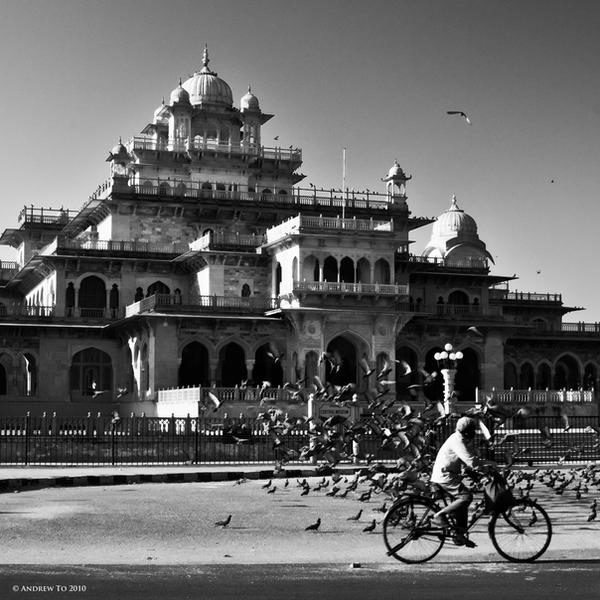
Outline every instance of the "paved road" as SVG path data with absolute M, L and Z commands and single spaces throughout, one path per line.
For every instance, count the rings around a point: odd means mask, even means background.
M 551 561 L 525 565 L 511 565 L 495 562 L 482 562 L 466 565 L 461 563 L 433 564 L 418 567 L 402 565 L 373 565 L 352 569 L 338 564 L 298 565 L 170 566 L 92 565 L 63 567 L 25 566 L 0 567 L 0 597 L 7 600 L 59 599 L 82 600 L 240 600 L 322 599 L 327 600 L 508 600 L 524 598 L 528 600 L 590 600 L 598 598 L 600 561 Z
M 275 493 L 268 494 L 263 481 L 162 484 L 158 483 L 72 488 L 52 488 L 0 495 L 0 598 L 104 598 L 311 598 L 399 598 L 433 598 L 510 598 L 513 590 L 520 593 L 512 597 L 558 598 L 568 589 L 568 598 L 593 598 L 589 589 L 600 589 L 600 522 L 587 522 L 588 507 L 597 489 L 578 500 L 569 489 L 561 496 L 541 484 L 532 492 L 549 511 L 556 531 L 544 561 L 531 565 L 513 565 L 504 561 L 494 552 L 482 522 L 472 537 L 480 545 L 474 550 L 447 545 L 433 562 L 423 566 L 407 566 L 385 556 L 380 524 L 372 534 L 361 531 L 374 518 L 380 523 L 384 498 L 377 496 L 362 504 L 357 499 L 362 487 L 344 499 L 326 496 L 328 489 L 302 496 L 295 480 L 274 479 Z M 86 585 L 86 591 L 22 591 L 12 592 L 12 586 L 63 585 Z M 319 532 L 304 531 L 319 516 L 323 520 Z M 214 522 L 233 514 L 228 528 L 214 527 Z M 360 522 L 346 520 L 362 509 Z M 361 563 L 361 568 L 350 569 L 351 563 Z M 318 478 L 308 480 L 313 489 Z

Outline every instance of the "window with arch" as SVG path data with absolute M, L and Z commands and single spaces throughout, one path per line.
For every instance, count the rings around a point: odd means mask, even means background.
M 157 281 L 150 285 L 147 289 L 147 297 L 157 294 L 161 294 L 168 295 L 170 294 L 170 288 L 165 284 L 161 281 Z
M 344 257 L 341 261 L 340 266 L 340 281 L 346 283 L 354 283 L 355 276 L 354 269 L 354 263 L 352 259 L 348 257 Z
M 168 195 L 170 194 L 170 190 L 171 188 L 169 183 L 164 181 L 160 183 L 158 187 L 158 191 L 160 195 Z
M 541 390 L 550 389 L 552 382 L 552 372 L 550 364 L 544 362 L 538 365 L 536 375 L 536 389 Z
M 357 261 L 357 283 L 371 283 L 370 263 L 369 260 L 363 257 Z
M 332 256 L 328 256 L 324 261 L 323 270 L 323 281 L 328 282 L 338 282 L 338 264 L 336 259 Z
M 379 259 L 375 262 L 374 277 L 374 283 L 386 284 L 390 284 L 390 267 L 388 261 L 384 259 Z
M 464 291 L 460 290 L 455 290 L 448 295 L 448 304 L 457 305 L 469 305 L 469 297 Z
M 520 388 L 524 389 L 535 388 L 535 381 L 533 365 L 528 362 L 526 362 L 521 365 L 520 374 Z
M 100 392 L 112 392 L 112 364 L 110 356 L 101 350 L 96 348 L 88 348 L 75 354 L 72 359 L 70 370 L 70 390 L 85 396 L 92 396 Z
M 504 388 L 508 390 L 509 389 L 515 389 L 518 387 L 518 383 L 517 370 L 515 365 L 511 362 L 507 362 L 504 366 Z
M 251 296 L 251 289 L 249 285 L 250 284 L 244 283 L 241 290 L 241 295 L 243 298 L 247 298 Z
M 264 188 L 261 192 L 261 196 L 268 196 L 272 195 L 272 190 L 268 188 Z
M 81 281 L 79 289 L 79 304 L 81 316 L 103 316 L 104 310 L 106 306 L 106 289 L 104 281 L 100 278 L 96 276 L 88 276 Z
M 305 258 L 302 264 L 302 272 L 301 276 L 303 281 L 319 281 L 319 262 L 317 258 L 311 255 Z

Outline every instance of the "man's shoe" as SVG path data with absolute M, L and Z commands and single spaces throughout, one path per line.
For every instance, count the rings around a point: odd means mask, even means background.
M 453 536 L 453 543 L 458 546 L 464 546 L 468 548 L 473 548 L 477 547 L 477 544 L 467 538 L 464 534 L 460 533 L 455 533 Z
M 451 527 L 446 516 L 442 514 L 442 515 L 432 517 L 431 521 L 431 525 L 435 527 L 438 527 L 444 529 Z

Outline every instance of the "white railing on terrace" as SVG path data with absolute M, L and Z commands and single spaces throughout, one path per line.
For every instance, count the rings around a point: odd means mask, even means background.
M 297 215 L 278 225 L 267 230 L 265 236 L 268 244 L 286 237 L 290 235 L 297 234 L 304 230 L 319 230 L 317 231 L 330 230 L 366 231 L 373 232 L 377 231 L 386 232 L 393 232 L 393 220 L 385 221 L 379 221 L 371 219 L 348 219 L 336 217 L 329 217 Z
M 431 312 L 439 316 L 483 315 L 488 316 L 502 316 L 502 308 L 498 306 L 466 305 L 456 304 L 437 304 L 432 306 L 420 307 L 419 305 L 415 305 L 415 311 Z
M 130 317 L 138 314 L 161 311 L 175 312 L 179 311 L 191 314 L 196 313 L 217 312 L 260 313 L 277 308 L 278 302 L 275 298 L 261 297 L 243 297 L 204 295 L 195 298 L 193 303 L 184 303 L 181 294 L 155 294 L 126 306 L 125 316 Z
M 402 258 L 411 263 L 415 263 L 427 265 L 431 265 L 435 267 L 446 268 L 473 269 L 488 269 L 488 260 L 485 258 L 465 257 L 460 259 L 450 258 L 447 259 L 434 257 L 426 257 L 414 255 L 408 255 Z
M 479 397 L 482 398 L 489 394 L 493 401 L 504 403 L 531 404 L 572 403 L 592 403 L 594 400 L 594 390 L 493 390 L 490 392 L 479 392 Z
M 562 302 L 562 298 L 561 294 L 521 292 L 516 291 L 512 292 L 507 290 L 490 288 L 489 295 L 490 299 L 495 300 L 518 301 L 547 302 Z
M 186 252 L 189 248 L 188 244 L 180 242 L 161 243 L 155 242 L 116 240 L 86 240 L 70 239 L 62 237 L 58 237 L 53 247 L 49 245 L 47 248 L 50 254 L 52 250 L 58 251 L 62 249 L 88 250 L 106 252 L 156 253 L 179 254 Z
M 348 190 L 343 193 L 339 190 L 324 190 L 297 188 L 275 189 L 259 189 L 255 191 L 245 186 L 215 182 L 211 183 L 168 179 L 146 179 L 142 180 L 130 180 L 127 185 L 119 184 L 118 192 L 140 195 L 200 199 L 247 201 L 255 203 L 319 208 L 319 207 L 340 209 L 340 214 L 344 208 L 351 209 L 387 210 L 394 204 L 395 197 L 384 194 Z M 90 196 L 90 200 L 106 198 L 113 187 L 113 181 L 110 179 L 105 182 Z
M 259 146 L 241 143 L 219 142 L 210 139 L 176 140 L 171 139 L 167 141 L 157 140 L 151 137 L 143 137 L 137 136 L 130 139 L 126 146 L 129 152 L 136 150 L 142 150 L 186 152 L 191 150 L 200 151 L 208 151 L 226 154 L 240 154 L 278 160 L 302 161 L 302 150 L 298 148 L 287 148 Z
M 265 242 L 265 236 L 253 234 L 225 233 L 219 233 L 209 232 L 188 245 L 190 249 L 196 251 L 200 251 L 225 246 L 230 246 L 256 248 Z
M 27 223 L 46 224 L 55 224 L 64 225 L 69 222 L 71 218 L 77 214 L 77 211 L 66 209 L 42 208 L 44 207 L 25 206 L 19 214 L 18 218 L 19 222 Z
M 372 294 L 402 296 L 407 296 L 409 293 L 409 286 L 405 284 L 354 283 L 338 282 L 321 282 L 299 281 L 294 280 L 293 285 L 294 292 L 307 292 L 345 294 Z

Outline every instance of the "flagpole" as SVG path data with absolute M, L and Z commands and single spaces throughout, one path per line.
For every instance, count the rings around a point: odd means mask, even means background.
M 344 146 L 342 154 L 343 163 L 342 168 L 342 199 L 343 203 L 342 208 L 342 218 L 345 219 L 345 212 L 346 200 L 345 196 L 346 184 L 346 149 Z

